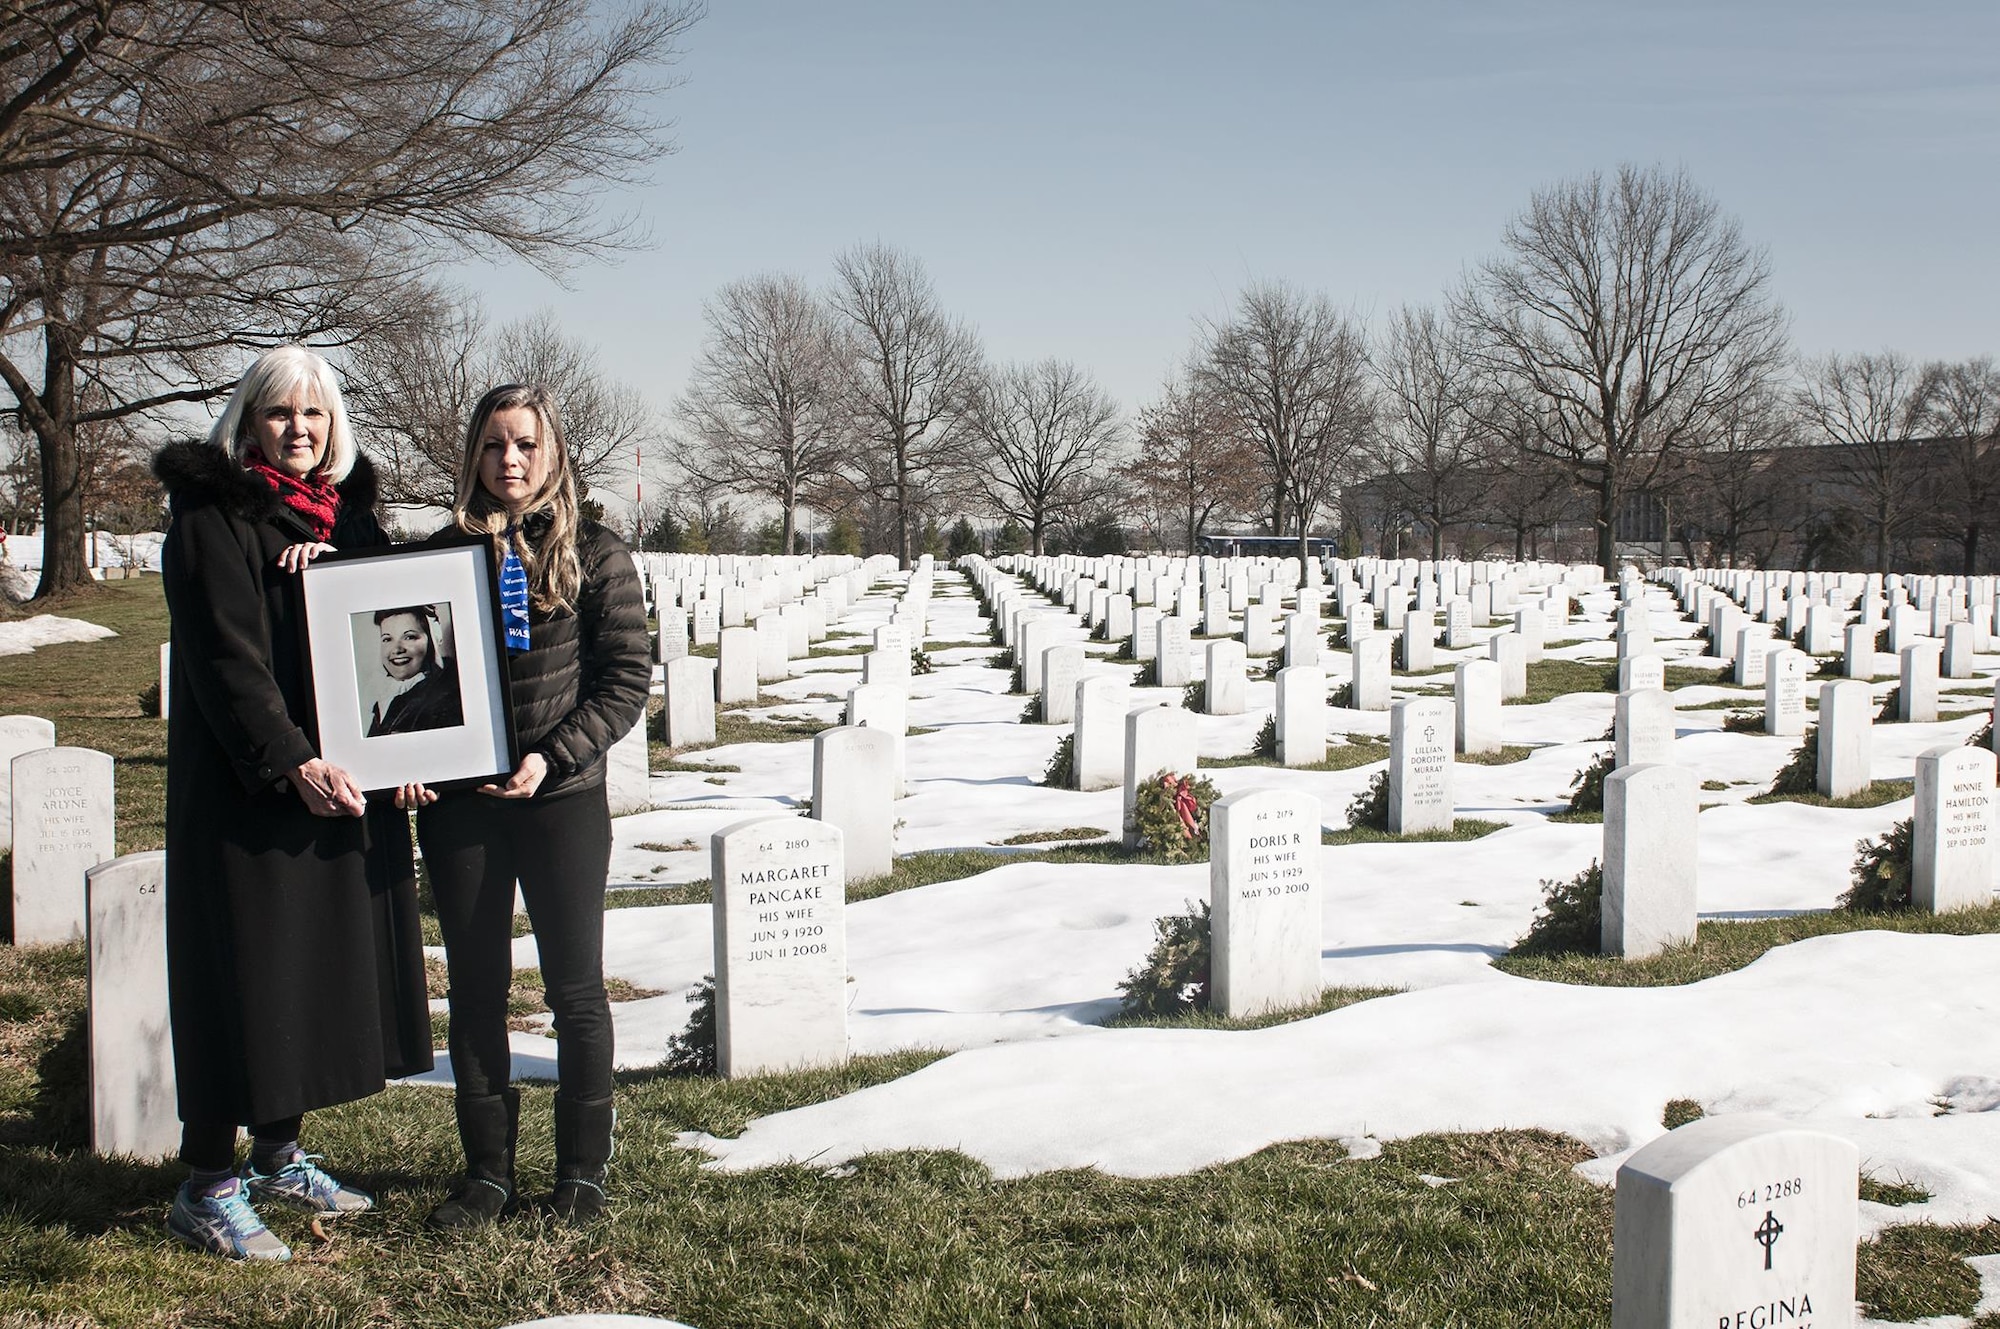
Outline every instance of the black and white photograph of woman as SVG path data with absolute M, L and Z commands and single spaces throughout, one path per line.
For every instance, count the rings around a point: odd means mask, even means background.
M 356 658 L 370 661 L 370 667 L 358 670 L 360 708 L 367 719 L 366 736 L 373 737 L 455 727 L 464 723 L 456 655 L 450 648 L 450 608 L 449 604 L 392 607 L 353 615 Z

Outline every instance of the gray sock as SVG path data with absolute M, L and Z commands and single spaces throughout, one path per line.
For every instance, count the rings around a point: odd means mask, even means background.
M 237 1184 L 235 1171 L 231 1168 L 218 1170 L 204 1169 L 192 1169 L 186 1186 L 191 1197 L 214 1198 L 233 1193 Z

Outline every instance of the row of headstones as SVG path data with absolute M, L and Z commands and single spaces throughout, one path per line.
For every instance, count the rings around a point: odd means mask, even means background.
M 1226 597 L 1232 610 L 1240 612 L 1251 598 L 1273 583 L 1285 594 L 1296 587 L 1316 588 L 1329 582 L 1362 586 L 1378 610 L 1387 606 L 1393 591 L 1402 590 L 1406 602 L 1434 609 L 1453 596 L 1481 596 L 1496 610 L 1511 607 L 1523 587 L 1560 584 L 1574 590 L 1592 590 L 1603 581 L 1595 565 L 1475 562 L 1327 558 L 1301 563 L 1295 559 L 1151 556 L 1141 558 L 1013 555 L 996 560 L 1004 570 L 1025 575 L 1047 591 L 1082 578 L 1114 591 L 1130 592 L 1138 604 L 1168 603 L 1183 586 L 1199 589 L 1206 601 Z M 1075 597 L 1067 597 L 1070 607 L 1078 607 Z
M 766 608 L 811 597 L 812 593 L 833 594 L 845 590 L 848 601 L 856 598 L 878 574 L 895 566 L 895 559 L 880 555 L 864 560 L 848 556 L 762 556 L 752 557 L 634 554 L 634 560 L 649 611 L 663 617 L 666 609 L 678 608 L 686 615 L 698 615 L 705 603 L 720 626 L 742 626 Z
M 811 643 L 825 639 L 829 623 L 811 601 L 760 615 L 754 627 L 722 629 L 715 659 L 688 654 L 684 639 L 668 650 L 669 624 L 679 619 L 671 609 L 662 620 L 658 657 L 663 699 L 664 741 L 670 749 L 715 742 L 719 706 L 757 702 L 761 684 L 791 677 L 791 661 L 810 655 Z M 862 710 L 877 715 L 888 703 L 874 700 L 892 690 L 905 698 L 911 674 L 911 652 L 924 642 L 933 577 L 928 557 L 913 572 L 892 611 L 891 622 L 873 630 L 872 649 L 862 654 Z M 624 765 L 634 790 L 643 793 L 644 726 L 636 739 L 628 734 Z M 898 786 L 900 791 L 900 743 L 905 727 L 897 710 Z M 848 606 L 843 595 L 831 600 L 836 615 Z M 848 723 L 864 723 L 852 718 L 856 704 L 850 691 Z M 623 811 L 641 811 L 648 805 L 632 802 Z M 614 816 L 622 810 L 614 797 Z
M 1043 694 L 1045 723 L 1065 723 L 1070 717 L 1069 684 L 1085 666 L 1083 647 L 1076 643 L 1055 644 L 1057 638 L 1076 635 L 1074 618 L 1053 604 L 1004 585 L 989 567 L 978 574 L 1001 619 L 1001 639 L 1023 670 L 1024 692 Z M 1205 714 L 1240 714 L 1244 708 L 1247 658 L 1282 651 L 1284 669 L 1319 667 L 1325 652 L 1311 598 L 1301 592 L 1308 609 L 1287 616 L 1282 648 L 1268 636 L 1267 606 L 1251 605 L 1241 640 L 1220 639 L 1204 643 Z M 1567 596 L 1559 604 L 1515 610 L 1513 628 L 1488 639 L 1489 657 L 1497 668 L 1500 699 L 1516 699 L 1527 695 L 1527 664 L 1543 658 L 1545 625 L 1552 616 L 1561 625 L 1567 622 Z M 1153 663 L 1156 685 L 1182 688 L 1192 681 L 1193 643 L 1189 618 L 1139 609 L 1129 626 L 1135 660 Z M 1385 711 L 1391 702 L 1392 639 L 1374 632 L 1364 605 L 1353 607 L 1349 621 L 1351 709 Z M 1429 613 L 1410 611 L 1395 641 L 1405 673 L 1426 673 L 1435 667 L 1436 628 Z M 1472 644 L 1470 614 L 1456 601 L 1446 648 Z M 1484 673 L 1478 671 L 1470 700 L 1461 678 L 1459 704 L 1483 717 Z M 1124 637 L 1129 629 L 1116 615 L 1127 607 L 1114 597 L 1107 635 Z M 1497 732 L 1497 713 L 1490 725 L 1474 720 L 1475 733 Z M 1056 661 L 1052 685 L 1043 683 L 1048 661 Z M 1298 699 L 1306 682 L 1300 675 L 1289 692 Z
M 1969 602 L 1964 588 L 1932 594 L 1921 580 L 1916 583 L 1918 604 L 1904 600 L 1904 588 L 1892 574 L 1886 594 L 1879 582 L 1871 588 L 1859 579 L 1801 587 L 1795 592 L 1764 594 L 1765 582 L 1718 582 L 1674 568 L 1661 577 L 1678 594 L 1683 611 L 1708 628 L 1718 656 L 1732 659 L 1738 635 L 1746 625 L 1764 624 L 1795 640 L 1802 636 L 1809 654 L 1837 654 L 1845 641 L 1850 657 L 1855 653 L 1855 630 L 1862 630 L 1867 653 L 1874 651 L 1873 641 L 1886 631 L 1889 653 L 1898 654 L 1908 645 L 1925 637 L 1944 643 L 1948 673 L 1958 660 L 1989 648 L 1997 625 L 1990 578 L 1974 579 Z
M 154 851 L 115 858 L 115 776 L 112 756 L 92 749 L 57 745 L 54 724 L 39 716 L 0 716 L 0 841 L 12 849 L 12 940 L 19 945 L 65 944 L 81 938 L 87 942 L 89 1089 L 92 1146 L 100 1153 L 161 1157 L 177 1145 L 179 1133 L 167 1009 L 163 853 Z

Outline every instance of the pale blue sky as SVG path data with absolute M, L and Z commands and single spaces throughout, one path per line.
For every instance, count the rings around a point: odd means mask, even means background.
M 776 269 L 824 281 L 833 254 L 858 240 L 886 240 L 920 257 L 948 307 L 976 326 L 995 360 L 1060 356 L 1090 367 L 1128 410 L 1146 399 L 1189 344 L 1196 316 L 1219 314 L 1246 281 L 1275 278 L 1322 290 L 1371 321 L 1404 302 L 1433 301 L 1466 265 L 1495 250 L 1503 225 L 1538 186 L 1626 161 L 1684 167 L 1765 248 L 1802 352 L 1897 347 L 1921 357 L 1999 353 L 2000 268 L 1991 251 L 2000 204 L 2000 3 L 1575 3 L 1224 3 L 1016 0 L 997 4 L 712 0 L 664 101 L 680 151 L 657 164 L 649 188 L 606 195 L 605 206 L 644 218 L 654 247 L 571 275 L 568 290 L 520 266 L 466 265 L 457 276 L 503 318 L 546 305 L 662 409 L 670 404 L 700 343 L 700 302 L 724 281 Z

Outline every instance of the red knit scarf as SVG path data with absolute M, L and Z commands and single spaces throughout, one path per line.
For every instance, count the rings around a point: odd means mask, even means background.
M 334 485 L 322 479 L 301 480 L 271 466 L 255 456 L 245 460 L 245 468 L 259 476 L 275 490 L 283 504 L 301 517 L 311 529 L 316 540 L 325 541 L 331 534 L 341 499 Z

